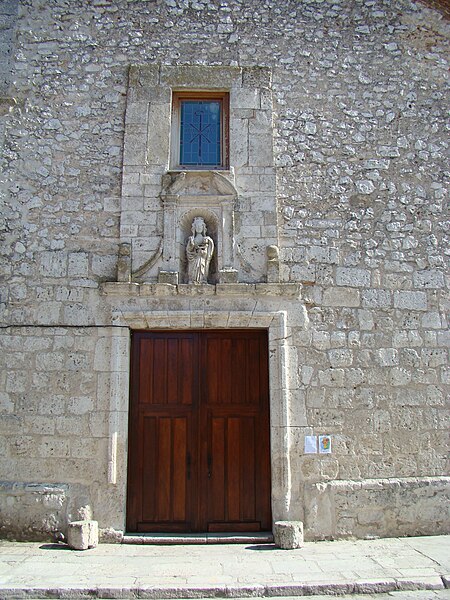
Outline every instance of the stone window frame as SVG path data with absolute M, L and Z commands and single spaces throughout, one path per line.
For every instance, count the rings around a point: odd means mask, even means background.
M 223 89 L 205 89 L 201 90 L 184 88 L 182 89 L 172 89 L 172 96 L 171 124 L 170 143 L 170 171 L 194 171 L 198 170 L 205 171 L 229 170 L 230 166 L 230 146 L 229 142 L 230 136 L 230 91 Z M 221 107 L 221 134 L 220 165 L 187 165 L 181 164 L 180 157 L 181 102 L 184 100 L 219 100 Z
M 159 275 L 163 272 L 179 271 L 178 265 L 172 265 L 164 249 L 167 236 L 177 236 L 176 231 L 167 231 L 165 214 L 168 208 L 167 179 L 179 176 L 180 191 L 170 189 L 170 196 L 183 198 L 177 204 L 175 225 L 183 215 L 179 213 L 186 198 L 198 209 L 212 208 L 219 221 L 222 215 L 223 186 L 230 199 L 233 227 L 231 232 L 232 246 L 235 250 L 231 261 L 223 260 L 223 268 L 232 270 L 219 277 L 219 282 L 242 280 L 247 282 L 264 281 L 267 277 L 266 246 L 279 246 L 275 167 L 273 156 L 273 112 L 272 71 L 269 67 L 207 66 L 181 66 L 152 64 L 130 66 L 125 119 L 122 183 L 120 206 L 120 240 L 125 268 L 121 269 L 120 281 L 163 282 Z M 171 169 L 171 132 L 172 96 L 174 91 L 190 91 L 229 92 L 229 169 Z M 193 176 L 209 174 L 214 180 L 206 193 L 203 188 L 196 190 Z M 219 182 L 218 178 L 228 179 L 229 184 Z M 185 186 L 180 180 L 185 177 Z M 234 188 L 230 197 L 229 188 Z

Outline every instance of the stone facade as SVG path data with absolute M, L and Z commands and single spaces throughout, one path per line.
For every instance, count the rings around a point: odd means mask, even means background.
M 446 131 L 449 26 L 439 7 L 406 0 L 129 0 L 4 0 L 0 7 L 0 50 L 5 57 L 0 74 L 0 139 L 2 146 L 1 272 L 0 401 L 0 536 L 39 540 L 66 529 L 69 521 L 96 519 L 104 540 L 119 540 L 125 527 L 131 329 L 266 328 L 269 332 L 273 520 L 304 521 L 305 539 L 442 533 L 447 531 L 448 473 L 448 214 L 445 209 L 449 146 Z M 230 94 L 229 170 L 184 172 L 171 163 L 172 93 L 176 90 L 220 90 Z M 218 249 L 208 285 L 187 285 L 183 246 L 194 215 L 203 217 Z M 305 436 L 331 435 L 331 453 L 305 453 Z

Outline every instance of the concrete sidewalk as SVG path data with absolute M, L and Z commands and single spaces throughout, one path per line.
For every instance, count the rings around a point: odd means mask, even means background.
M 72 551 L 62 544 L 0 542 L 0 599 L 20 598 L 184 598 L 274 596 L 293 596 L 327 594 L 370 594 L 402 590 L 431 590 L 423 593 L 423 598 L 435 598 L 433 590 L 443 590 L 450 585 L 450 536 L 381 539 L 370 541 L 347 541 L 307 543 L 299 550 L 280 550 L 271 544 L 245 545 L 114 545 L 104 544 L 87 551 Z

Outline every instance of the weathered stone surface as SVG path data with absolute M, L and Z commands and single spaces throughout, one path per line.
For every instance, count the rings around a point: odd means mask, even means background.
M 378 537 L 423 535 L 430 526 L 448 527 L 450 524 L 448 514 L 445 508 L 449 499 L 449 477 L 424 477 L 422 478 L 385 478 L 359 481 L 355 480 L 343 480 L 314 484 L 306 487 L 306 509 L 305 514 L 307 537 L 320 538 L 350 537 L 354 535 L 361 537 Z
M 98 530 L 98 522 L 91 520 L 84 520 L 82 521 L 73 521 L 68 524 L 67 535 L 67 542 L 70 547 L 75 550 L 86 550 L 90 548 L 95 548 L 98 544 L 99 535 Z
M 282 549 L 291 550 L 301 548 L 303 544 L 303 523 L 300 521 L 278 521 L 274 523 L 274 529 L 273 531 L 275 544 Z
M 347 307 L 358 307 L 360 304 L 360 293 L 358 290 L 350 288 L 329 288 L 325 290 L 323 297 L 323 302 L 324 306 Z
M 0 485 L 0 511 L 2 516 L 0 526 L 0 534 L 2 538 L 30 540 L 51 539 L 60 531 L 65 531 L 67 524 L 68 505 L 70 501 L 69 486 L 65 484 L 60 485 L 50 484 L 26 483 L 2 481 Z M 26 527 L 24 527 L 24 519 L 18 519 L 18 513 L 26 514 Z

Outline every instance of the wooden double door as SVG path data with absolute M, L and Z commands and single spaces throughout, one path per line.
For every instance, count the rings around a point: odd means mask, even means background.
M 258 330 L 206 330 L 174 332 L 134 332 L 132 340 L 132 367 L 129 444 L 127 511 L 127 532 L 196 532 L 267 531 L 271 529 L 271 507 L 267 332 Z

